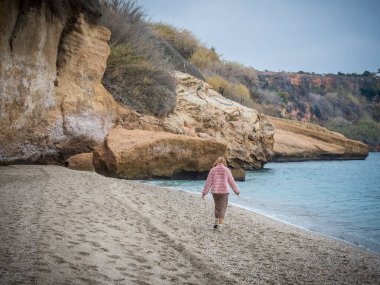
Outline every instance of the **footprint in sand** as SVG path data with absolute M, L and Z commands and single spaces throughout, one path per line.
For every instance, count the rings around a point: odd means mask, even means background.
M 143 257 L 138 257 L 140 256 L 136 257 L 133 257 L 133 259 L 140 263 L 146 263 L 147 261 L 148 260 Z
M 51 270 L 46 268 L 38 268 L 38 271 L 41 272 L 47 273 L 51 273 Z

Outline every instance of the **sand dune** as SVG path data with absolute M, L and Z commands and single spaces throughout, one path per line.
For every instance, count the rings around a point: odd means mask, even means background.
M 344 243 L 293 227 L 236 207 L 228 207 L 225 227 L 221 233 L 212 230 L 213 215 L 211 198 L 203 202 L 199 197 L 183 192 L 141 184 L 136 182 L 103 177 L 95 173 L 74 171 L 58 166 L 0 166 L 0 284 L 20 283 L 25 284 L 306 284 L 380 284 L 380 256 L 367 252 Z

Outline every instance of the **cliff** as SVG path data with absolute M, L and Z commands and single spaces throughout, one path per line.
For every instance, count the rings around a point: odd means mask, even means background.
M 275 128 L 274 143 L 274 153 L 273 161 L 293 161 L 316 160 L 343 159 L 365 159 L 368 154 L 368 146 L 358 141 L 351 140 L 340 134 L 326 129 L 317 125 L 308 123 L 271 117 L 266 117 Z
M 330 129 L 344 134 L 352 139 L 359 140 L 369 145 L 374 149 L 380 144 L 380 116 L 380 78 L 373 73 L 366 72 L 361 75 L 353 74 L 342 74 L 338 75 L 330 74 L 322 75 L 299 72 L 300 73 L 274 72 L 258 72 L 258 80 L 257 93 L 263 92 L 263 101 L 261 111 L 272 116 L 307 122 L 314 122 Z M 269 96 L 272 101 L 267 103 L 264 96 Z
M 85 152 L 91 152 L 95 146 L 103 144 L 108 133 L 116 126 L 129 130 L 140 129 L 147 131 L 171 133 L 184 136 L 184 140 L 197 141 L 201 150 L 213 145 L 226 145 L 228 161 L 231 167 L 247 169 L 259 169 L 275 155 L 276 160 L 286 159 L 363 158 L 368 150 L 365 146 L 323 129 L 312 126 L 299 125 L 295 122 L 287 122 L 272 118 L 267 118 L 255 110 L 245 107 L 222 96 L 203 81 L 187 74 L 174 71 L 173 76 L 177 83 L 176 94 L 176 107 L 172 113 L 163 118 L 139 114 L 133 110 L 118 104 L 101 83 L 110 49 L 108 43 L 111 34 L 108 29 L 98 26 L 90 20 L 85 11 L 72 9 L 78 13 L 65 18 L 59 17 L 51 11 L 47 1 L 42 1 L 38 7 L 25 5 L 24 1 L 1 1 L 0 6 L 0 66 L 1 70 L 0 77 L 0 164 L 21 162 L 34 163 L 62 163 L 72 155 Z M 152 156 L 140 157 L 140 162 L 148 164 Z M 301 138 L 306 142 L 302 144 L 295 137 Z M 189 144 L 185 144 L 188 151 L 192 149 Z M 185 169 L 198 170 L 192 166 Z M 148 141 L 150 136 L 144 136 Z
M 1 69 L 0 124 L 0 162 L 4 164 L 21 162 L 36 163 L 63 163 L 70 155 L 91 151 L 93 147 L 102 143 L 109 132 L 116 124 L 126 129 L 142 129 L 186 135 L 228 145 L 228 157 L 232 166 L 239 166 L 249 169 L 262 167 L 271 157 L 273 145 L 273 127 L 255 111 L 225 99 L 214 91 L 205 83 L 188 75 L 179 73 L 175 76 L 179 83 L 177 89 L 178 105 L 174 113 L 167 118 L 158 118 L 151 116 L 143 116 L 117 103 L 101 83 L 110 49 L 107 43 L 110 37 L 109 29 L 100 27 L 88 20 L 85 13 L 79 13 L 70 19 L 57 17 L 43 0 L 38 7 L 25 5 L 22 1 L 2 1 L 0 9 L 1 44 L 0 65 Z
M 91 150 L 93 146 L 103 141 L 104 137 L 113 126 L 116 119 L 122 111 L 102 85 L 101 81 L 109 52 L 108 40 L 111 33 L 106 29 L 92 24 L 85 20 L 85 15 L 80 13 L 72 19 L 55 17 L 45 1 L 37 7 L 26 7 L 22 1 L 0 1 L 0 82 L 1 86 L 0 107 L 0 163 L 27 162 L 54 162 L 61 161 L 72 154 Z

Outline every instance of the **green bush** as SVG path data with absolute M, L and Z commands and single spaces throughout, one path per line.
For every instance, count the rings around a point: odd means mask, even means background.
M 287 104 L 288 102 L 289 94 L 286 92 L 278 92 L 277 94 L 281 99 L 284 104 Z
M 380 90 L 378 90 L 374 88 L 370 87 L 363 87 L 359 89 L 362 96 L 366 97 L 368 101 L 372 101 L 377 95 L 380 95 Z
M 363 118 L 357 122 L 351 122 L 346 120 L 342 118 L 336 118 L 329 121 L 326 127 L 331 130 L 339 132 L 343 134 L 347 137 L 352 139 L 361 141 L 373 147 L 374 147 L 380 144 L 380 123 L 375 121 L 370 118 Z

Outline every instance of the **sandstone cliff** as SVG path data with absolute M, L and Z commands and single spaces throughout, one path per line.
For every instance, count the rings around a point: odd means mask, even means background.
M 227 145 L 227 156 L 230 166 L 248 169 L 259 169 L 273 157 L 274 129 L 270 121 L 276 126 L 276 159 L 283 157 L 309 159 L 340 157 L 345 158 L 361 158 L 366 156 L 366 147 L 344 138 L 336 134 L 327 136 L 328 131 L 312 127 L 304 129 L 294 123 L 286 123 L 272 118 L 268 119 L 256 111 L 224 98 L 203 81 L 178 71 L 174 75 L 177 81 L 177 106 L 174 112 L 165 118 L 145 116 L 116 103 L 101 83 L 109 51 L 108 40 L 111 34 L 108 30 L 87 21 L 85 16 L 79 13 L 70 23 L 53 15 L 48 17 L 46 2 L 37 9 L 21 10 L 21 1 L 1 1 L 0 6 L 0 137 L 0 164 L 19 162 L 60 163 L 73 154 L 91 151 L 94 146 L 102 144 L 109 131 L 118 125 L 127 130 L 139 129 L 158 132 L 167 132 L 179 135 L 190 141 L 207 141 L 210 145 L 217 144 Z M 289 133 L 292 138 L 301 136 L 309 143 L 299 144 L 300 140 L 289 141 Z
M 351 140 L 338 133 L 330 131 L 322 127 L 313 124 L 271 117 L 267 117 L 275 128 L 274 143 L 274 150 L 275 154 L 272 161 L 292 161 L 338 159 L 365 159 L 368 154 L 368 146 L 358 141 Z
M 0 162 L 4 164 L 18 162 L 60 163 L 73 154 L 91 151 L 94 146 L 102 143 L 108 132 L 117 124 L 121 125 L 126 129 L 143 129 L 168 132 L 196 137 L 227 144 L 229 160 L 232 166 L 240 166 L 247 169 L 260 168 L 271 158 L 273 145 L 273 127 L 255 111 L 241 106 L 224 98 L 209 88 L 207 84 L 189 75 L 179 73 L 175 75 L 179 83 L 177 90 L 178 98 L 178 106 L 174 113 L 165 119 L 143 116 L 116 103 L 101 83 L 109 51 L 108 41 L 111 34 L 108 30 L 88 22 L 83 14 L 78 13 L 77 17 L 68 21 L 50 14 L 46 2 L 42 1 L 38 8 L 29 7 L 25 10 L 22 1 L 2 1 L 0 9 L 1 45 L 0 64 L 1 70 L 0 79 L 1 85 L 0 108 Z
M 103 141 L 104 137 L 112 127 L 121 110 L 101 84 L 101 79 L 104 72 L 109 51 L 108 40 L 111 34 L 108 30 L 85 21 L 83 14 L 79 15 L 73 24 L 53 16 L 47 16 L 49 12 L 44 1 L 38 9 L 31 7 L 25 11 L 21 1 L 0 1 L 0 93 L 0 163 L 8 163 L 20 161 L 37 162 L 61 161 L 70 154 L 91 150 L 93 146 Z

